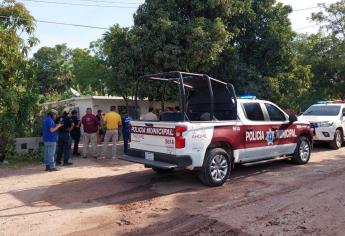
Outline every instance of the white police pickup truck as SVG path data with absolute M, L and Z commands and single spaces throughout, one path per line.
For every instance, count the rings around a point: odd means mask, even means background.
M 304 121 L 310 122 L 314 137 L 314 142 L 329 142 L 331 149 L 337 149 L 341 148 L 344 141 L 345 119 L 345 101 L 321 101 L 309 107 L 300 117 L 299 115 L 299 120 Z
M 145 165 L 160 173 L 169 172 L 177 168 L 183 168 L 198 171 L 201 182 L 209 186 L 218 186 L 223 184 L 228 178 L 235 163 L 243 163 L 254 162 L 281 156 L 289 156 L 296 164 L 305 164 L 309 161 L 312 145 L 312 133 L 308 122 L 298 122 L 296 116 L 288 116 L 284 111 L 274 104 L 268 101 L 258 100 L 254 98 L 243 98 L 237 99 L 232 85 L 228 84 L 205 75 L 177 72 L 171 72 L 143 77 L 143 79 L 152 79 L 176 83 L 179 87 L 182 112 L 165 112 L 161 114 L 160 121 L 131 121 L 131 140 L 128 155 L 122 156 L 120 159 Z

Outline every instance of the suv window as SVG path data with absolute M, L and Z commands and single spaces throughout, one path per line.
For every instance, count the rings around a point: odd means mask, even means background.
M 261 107 L 259 103 L 245 103 L 243 104 L 246 114 L 246 115 L 249 120 L 256 121 L 264 121 L 264 116 Z
M 286 118 L 283 112 L 281 111 L 275 106 L 271 104 L 265 103 L 265 105 L 267 109 L 269 116 L 270 120 L 273 121 L 286 121 Z

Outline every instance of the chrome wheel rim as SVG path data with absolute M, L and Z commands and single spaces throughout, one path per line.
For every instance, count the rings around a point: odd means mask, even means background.
M 336 141 L 337 147 L 341 147 L 341 143 L 342 145 L 341 140 L 341 135 L 339 131 L 337 131 L 336 134 Z
M 300 157 L 303 162 L 306 162 L 308 160 L 310 152 L 310 147 L 308 142 L 306 141 L 302 141 L 300 145 L 299 151 L 300 153 Z
M 224 180 L 224 178 L 226 178 L 228 171 L 228 163 L 226 157 L 223 155 L 216 155 L 212 158 L 210 166 L 210 171 L 212 179 L 216 182 L 219 182 Z

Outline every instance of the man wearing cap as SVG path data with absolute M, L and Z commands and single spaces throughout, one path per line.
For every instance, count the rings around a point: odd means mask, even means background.
M 54 118 L 55 120 L 58 112 L 54 109 L 52 109 L 43 120 L 43 131 L 44 153 L 44 162 L 46 166 L 46 171 L 57 171 L 54 158 L 56 150 L 56 142 L 58 137 L 57 134 L 58 129 L 62 126 L 59 124 L 55 125 Z
M 61 165 L 61 160 L 63 155 L 64 161 L 63 166 L 68 166 L 74 164 L 69 162 L 69 161 L 71 149 L 71 138 L 70 133 L 74 126 L 72 119 L 69 116 L 69 109 L 65 108 L 63 112 L 63 115 L 58 118 L 57 121 L 58 124 L 62 124 L 59 130 L 58 141 L 57 156 L 56 163 L 57 165 Z
M 74 110 L 70 113 L 72 114 L 71 118 L 74 125 L 74 126 L 70 133 L 72 138 L 74 142 L 73 155 L 78 156 L 80 156 L 80 153 L 78 152 L 78 148 L 81 135 L 81 131 L 80 126 L 81 128 L 81 122 L 79 118 L 78 117 L 78 111 L 76 110 Z

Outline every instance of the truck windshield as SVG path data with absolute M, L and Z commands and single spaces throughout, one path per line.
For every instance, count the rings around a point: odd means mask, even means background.
M 327 105 L 323 106 L 312 106 L 307 109 L 303 114 L 305 116 L 336 116 L 339 114 L 340 110 L 340 106 L 332 106 Z

